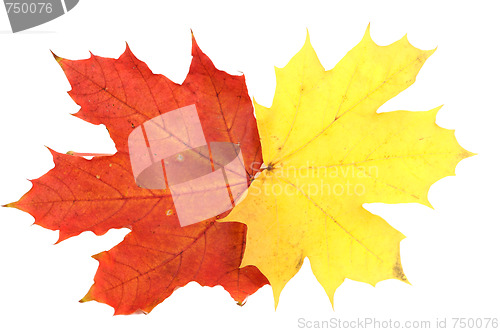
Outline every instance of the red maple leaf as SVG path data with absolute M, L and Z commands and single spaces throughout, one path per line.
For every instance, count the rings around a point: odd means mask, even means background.
M 162 75 L 153 74 L 148 67 L 134 56 L 128 47 L 118 59 L 105 58 L 92 55 L 89 59 L 73 61 L 54 56 L 64 71 L 72 87 L 69 94 L 82 109 L 74 115 L 93 124 L 105 124 L 118 152 L 111 156 L 99 156 L 88 160 L 81 157 L 51 151 L 56 166 L 40 178 L 32 181 L 34 187 L 17 202 L 7 205 L 26 211 L 35 217 L 35 224 L 53 230 L 59 230 L 59 242 L 86 231 L 101 235 L 113 228 L 131 228 L 130 232 L 121 243 L 110 250 L 93 256 L 100 262 L 93 285 L 82 301 L 94 300 L 108 304 L 115 308 L 115 314 L 129 314 L 140 311 L 148 313 L 175 290 L 193 280 L 204 286 L 221 285 L 240 303 L 269 281 L 254 266 L 239 268 L 245 247 L 246 226 L 239 223 L 217 223 L 219 216 L 181 228 L 169 189 L 164 190 L 142 188 L 136 185 L 131 165 L 127 142 L 130 133 L 143 123 L 162 114 L 190 105 L 196 106 L 206 140 L 229 142 L 241 145 L 248 184 L 258 170 L 253 166 L 262 164 L 261 149 L 252 105 L 243 76 L 232 76 L 215 68 L 210 59 L 201 51 L 193 37 L 192 52 L 193 58 L 188 75 L 182 85 L 177 84 Z

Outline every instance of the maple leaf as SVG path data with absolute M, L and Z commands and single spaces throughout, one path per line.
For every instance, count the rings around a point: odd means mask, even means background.
M 308 36 L 303 47 L 284 68 L 276 68 L 277 84 L 272 106 L 268 109 L 254 102 L 266 169 L 254 180 L 248 190 L 248 195 L 223 221 L 240 221 L 248 226 L 246 248 L 241 266 L 256 265 L 272 285 L 276 307 L 284 285 L 299 271 L 305 257 L 309 258 L 313 273 L 324 288 L 332 304 L 335 291 L 346 278 L 375 285 L 379 281 L 391 278 L 407 281 L 401 266 L 399 247 L 404 236 L 381 218 L 364 209 L 361 204 L 374 202 L 391 203 L 419 203 L 430 206 L 427 194 L 432 183 L 446 176 L 453 175 L 457 162 L 473 154 L 459 147 L 452 131 L 436 126 L 435 117 L 440 107 L 424 112 L 396 111 L 381 113 L 376 112 L 381 105 L 411 85 L 424 62 L 434 51 L 424 51 L 411 46 L 406 37 L 388 46 L 379 46 L 370 38 L 369 26 L 363 38 L 332 70 L 325 71 L 312 47 Z
M 245 245 L 246 226 L 239 223 L 221 224 L 217 222 L 218 216 L 184 227 L 180 226 L 170 190 L 140 188 L 136 183 L 132 168 L 127 141 L 132 131 L 151 119 L 186 106 L 195 104 L 206 141 L 239 143 L 246 173 L 243 181 L 248 184 L 256 172 L 253 166 L 262 164 L 261 149 L 252 105 L 243 76 L 232 76 L 215 68 L 211 61 L 199 48 L 193 36 L 192 53 L 193 57 L 189 72 L 182 86 L 161 75 L 153 74 L 148 67 L 134 56 L 127 45 L 125 52 L 117 59 L 105 58 L 92 55 L 89 59 L 73 61 L 53 55 L 64 71 L 72 87 L 69 94 L 81 108 L 75 116 L 94 124 L 105 124 L 118 152 L 111 156 L 99 156 L 88 160 L 79 156 L 58 153 L 51 150 L 56 167 L 40 178 L 32 181 L 34 187 L 17 202 L 7 205 L 26 211 L 35 217 L 35 223 L 50 230 L 59 230 L 59 242 L 89 230 L 100 236 L 112 228 L 131 228 L 130 232 L 121 243 L 110 250 L 93 256 L 100 262 L 93 285 L 82 301 L 96 300 L 111 305 L 117 314 L 128 314 L 140 311 L 148 313 L 175 290 L 193 280 L 204 286 L 222 285 L 239 304 L 268 281 L 255 267 L 239 268 Z

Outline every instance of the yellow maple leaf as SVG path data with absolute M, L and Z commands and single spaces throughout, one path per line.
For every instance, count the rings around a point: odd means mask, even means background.
M 305 257 L 309 258 L 313 272 L 333 303 L 334 292 L 346 278 L 366 282 L 373 285 L 382 280 L 392 278 L 407 281 L 401 266 L 399 247 L 404 236 L 381 218 L 364 209 L 361 204 L 374 202 L 391 203 L 404 203 L 415 202 L 430 206 L 427 196 L 430 186 L 439 179 L 453 174 L 459 160 L 474 155 L 459 146 L 452 130 L 444 129 L 435 124 L 435 116 L 440 107 L 424 112 L 399 111 L 375 113 L 381 105 L 411 85 L 424 62 L 435 50 L 425 51 L 411 46 L 406 37 L 388 46 L 379 46 L 370 38 L 369 26 L 363 38 L 333 69 L 325 71 L 310 43 L 309 34 L 303 47 L 284 68 L 276 68 L 277 86 L 271 109 L 254 103 L 262 145 L 265 168 L 250 186 L 247 197 L 221 222 L 238 221 L 248 225 L 246 248 L 241 266 L 256 265 L 271 283 L 277 307 L 280 294 L 285 285 L 299 270 Z

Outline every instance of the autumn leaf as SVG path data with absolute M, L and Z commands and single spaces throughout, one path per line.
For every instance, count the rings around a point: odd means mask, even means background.
M 242 181 L 249 183 L 255 174 L 254 166 L 262 163 L 261 149 L 253 109 L 243 76 L 232 76 L 215 68 L 212 62 L 199 48 L 193 37 L 192 61 L 188 75 L 181 86 L 161 75 L 153 74 L 148 67 L 134 56 L 128 47 L 118 59 L 105 58 L 92 55 L 89 59 L 73 61 L 53 55 L 64 71 L 72 87 L 69 94 L 81 108 L 75 116 L 94 124 L 105 124 L 118 152 L 111 156 L 99 156 L 88 160 L 79 156 L 58 153 L 51 150 L 55 165 L 48 173 L 33 181 L 33 188 L 17 202 L 10 205 L 34 215 L 36 224 L 49 229 L 59 231 L 59 242 L 89 230 L 100 236 L 113 228 L 130 228 L 131 232 L 116 247 L 94 256 L 99 262 L 93 285 L 82 301 L 94 300 L 108 304 L 115 308 L 115 314 L 129 314 L 140 311 L 148 313 L 175 290 L 193 280 L 204 286 L 222 285 L 239 304 L 266 283 L 266 278 L 254 267 L 239 268 L 245 246 L 246 226 L 239 223 L 221 224 L 215 221 L 219 216 L 184 227 L 180 226 L 170 190 L 140 188 L 134 178 L 128 147 L 128 139 L 131 132 L 149 120 L 177 109 L 195 105 L 204 135 L 208 142 L 232 142 L 241 148 L 246 175 Z
M 251 184 L 247 196 L 223 221 L 240 221 L 248 226 L 246 248 L 241 266 L 257 266 L 268 279 L 272 287 L 276 306 L 283 287 L 299 270 L 305 257 L 309 258 L 313 273 L 324 288 L 333 305 L 334 292 L 346 278 L 375 285 L 379 281 L 391 278 L 407 281 L 401 265 L 399 247 L 404 236 L 381 218 L 364 209 L 361 204 L 374 202 L 391 203 L 419 203 L 430 206 L 427 196 L 430 186 L 443 177 L 453 175 L 456 163 L 472 154 L 459 146 L 452 131 L 435 125 L 435 116 L 440 107 L 424 112 L 396 111 L 377 114 L 377 109 L 384 103 L 411 85 L 424 62 L 435 51 L 424 51 L 411 46 L 406 37 L 388 46 L 379 46 L 372 41 L 368 28 L 361 42 L 348 53 L 333 69 L 325 71 L 312 47 L 308 36 L 303 47 L 284 68 L 276 68 L 277 84 L 272 106 L 267 108 L 255 103 L 257 122 L 261 139 L 265 169 Z

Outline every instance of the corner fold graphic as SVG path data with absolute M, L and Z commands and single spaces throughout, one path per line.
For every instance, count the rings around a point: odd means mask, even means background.
M 79 0 L 46 0 L 42 2 L 38 0 L 26 0 L 22 2 L 13 2 L 9 0 L 4 0 L 4 3 L 7 14 L 13 33 L 18 32 L 32 28 L 48 22 L 57 18 L 65 14 L 72 9 L 78 4 Z

